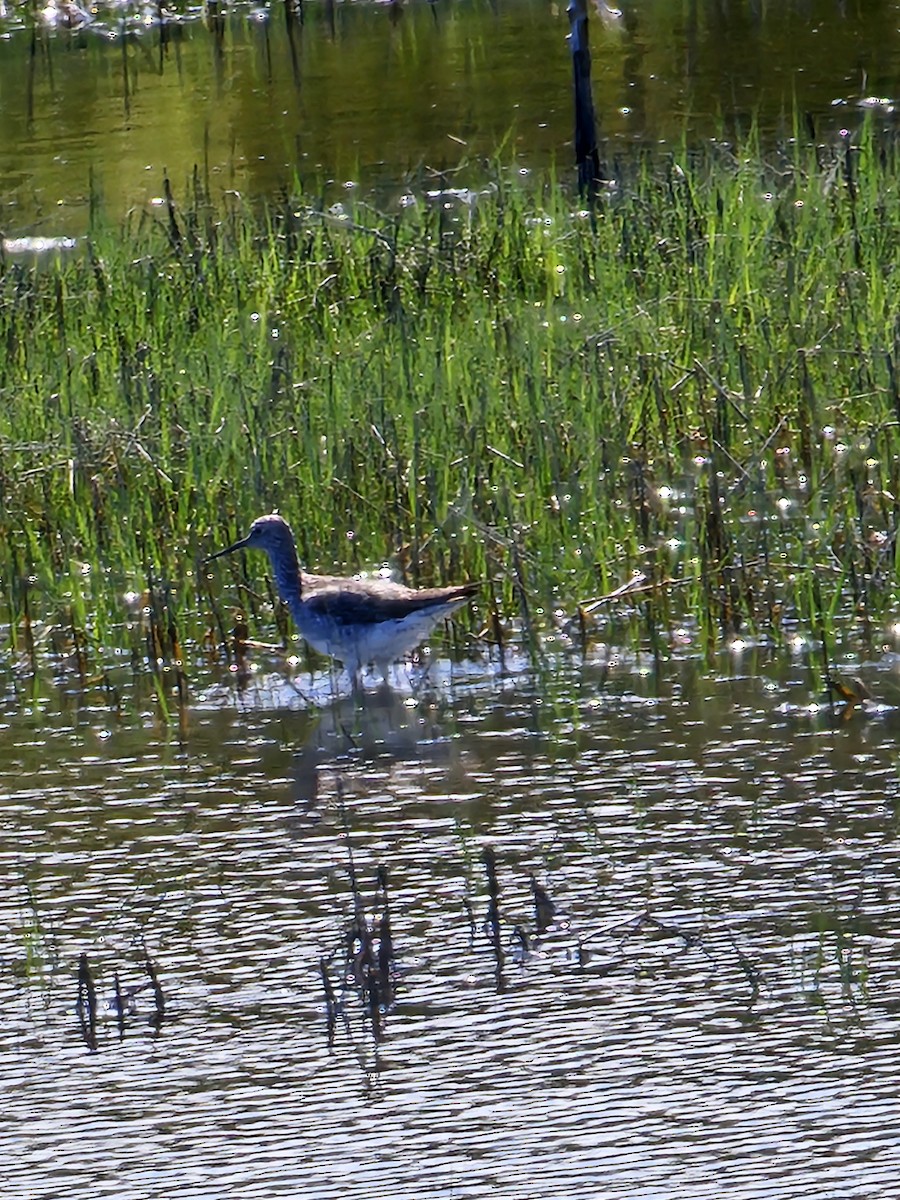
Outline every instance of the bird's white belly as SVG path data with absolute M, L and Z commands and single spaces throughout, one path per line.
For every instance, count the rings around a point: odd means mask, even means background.
M 401 657 L 417 646 L 428 634 L 439 619 L 446 614 L 442 611 L 423 611 L 410 614 L 398 620 L 386 620 L 363 624 L 347 624 L 305 609 L 295 617 L 301 636 L 318 652 L 334 657 L 353 670 L 370 663 L 387 664 Z

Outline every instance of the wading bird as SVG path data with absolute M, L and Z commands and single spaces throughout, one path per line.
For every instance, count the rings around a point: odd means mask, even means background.
M 442 587 L 414 589 L 392 581 L 311 574 L 301 570 L 292 529 L 279 514 L 257 517 L 246 537 L 208 557 L 207 562 L 242 549 L 258 548 L 268 554 L 279 595 L 289 608 L 300 634 L 314 649 L 341 662 L 348 673 L 355 691 L 359 688 L 361 669 L 372 662 L 386 680 L 389 665 L 418 646 L 437 623 L 473 596 L 480 585 L 471 583 Z

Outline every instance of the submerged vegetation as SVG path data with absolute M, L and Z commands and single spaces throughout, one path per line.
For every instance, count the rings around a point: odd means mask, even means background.
M 204 555 L 243 534 L 252 517 L 276 507 L 291 521 L 310 569 L 354 572 L 388 562 L 415 585 L 483 578 L 487 586 L 472 618 L 493 639 L 519 635 L 535 648 L 552 628 L 578 639 L 623 614 L 633 625 L 606 636 L 648 637 L 659 650 L 685 621 L 709 643 L 738 635 L 781 640 L 797 628 L 825 640 L 839 618 L 879 623 L 897 603 L 898 453 L 900 449 L 900 157 L 868 127 L 832 148 L 686 152 L 622 171 L 594 213 L 578 212 L 555 180 L 512 184 L 500 170 L 485 191 L 413 198 L 388 216 L 355 204 L 326 209 L 306 193 L 259 214 L 228 200 L 214 205 L 200 186 L 112 229 L 97 219 L 85 243 L 49 262 L 6 254 L 0 263 L 0 547 L 4 640 L 29 663 L 52 651 L 72 653 L 80 671 L 95 672 L 123 649 L 154 662 L 189 658 L 209 629 L 219 641 L 232 622 L 221 597 L 269 603 L 263 562 L 249 557 L 210 585 Z M 597 603 L 638 572 L 644 583 L 612 603 Z

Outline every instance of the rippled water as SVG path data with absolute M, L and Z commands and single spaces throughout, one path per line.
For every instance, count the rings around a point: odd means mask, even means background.
M 428 686 L 306 707 L 310 680 L 263 673 L 241 696 L 223 679 L 205 680 L 180 726 L 162 727 L 138 696 L 118 723 L 103 702 L 67 689 L 8 697 L 1 716 L 0 1059 L 0 1180 L 3 1196 L 47 1200 L 79 1193 L 141 1197 L 415 1197 L 867 1197 L 892 1194 L 896 1172 L 898 851 L 897 710 L 873 704 L 842 714 L 816 702 L 809 663 L 746 655 L 709 674 L 691 660 L 657 668 L 630 659 L 552 663 L 545 678 L 440 662 Z M 368 921 L 384 910 L 375 885 L 379 865 L 387 868 L 394 998 L 374 1018 L 359 987 L 345 980 L 344 946 L 357 892 Z M 95 1049 L 87 1045 L 76 1010 L 79 955 L 88 954 L 100 1002 Z M 486 847 L 497 858 L 500 962 L 490 937 Z M 108 1005 L 118 973 L 122 989 L 143 984 L 121 1030 Z M 556 906 L 552 926 L 538 934 L 531 874 Z M 869 678 L 886 697 L 898 670 L 883 653 Z M 143 955 L 149 955 L 165 997 L 159 1021 Z M 339 1006 L 330 1038 L 322 961 Z

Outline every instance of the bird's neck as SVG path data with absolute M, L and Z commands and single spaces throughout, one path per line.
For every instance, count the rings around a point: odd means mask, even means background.
M 301 596 L 301 576 L 297 554 L 294 546 L 282 548 L 279 553 L 270 555 L 271 564 L 277 589 L 282 600 L 290 604 L 294 602 Z

